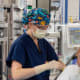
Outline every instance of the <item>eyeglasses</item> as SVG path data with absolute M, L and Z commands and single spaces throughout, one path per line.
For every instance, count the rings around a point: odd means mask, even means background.
M 51 25 L 39 25 L 34 23 L 36 22 L 32 22 L 32 24 L 38 26 L 36 27 L 42 30 L 44 30 L 49 29 L 47 30 L 51 29 Z
M 52 27 L 49 25 L 36 25 L 39 29 L 43 30 L 50 29 Z

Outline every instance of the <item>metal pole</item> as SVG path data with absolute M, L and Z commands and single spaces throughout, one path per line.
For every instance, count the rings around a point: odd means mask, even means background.
M 8 53 L 9 51 L 9 47 L 10 47 L 9 43 L 10 39 L 10 24 L 11 26 L 10 17 L 10 8 L 7 9 L 8 15 L 8 42 L 7 40 L 8 44 L 8 47 L 7 45 L 8 49 Z M 8 66 L 6 71 L 7 73 L 7 80 L 9 80 L 8 75 Z M 7 55 L 8 57 L 8 54 Z
M 56 19 L 55 21 L 56 15 L 56 10 L 54 13 L 54 33 L 56 31 L 56 27 L 55 29 L 56 26 L 55 27 L 56 24 Z

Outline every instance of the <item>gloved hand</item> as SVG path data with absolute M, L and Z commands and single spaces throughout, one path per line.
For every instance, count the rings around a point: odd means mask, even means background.
M 36 71 L 36 75 L 41 73 L 47 70 L 56 69 L 62 70 L 65 66 L 63 64 L 58 61 L 52 60 L 54 61 L 47 62 L 49 63 L 44 64 L 34 67 L 35 71 Z

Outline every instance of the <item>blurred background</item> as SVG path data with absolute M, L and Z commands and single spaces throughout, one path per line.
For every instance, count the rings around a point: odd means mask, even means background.
M 74 47 L 80 47 L 80 0 L 0 0 L 0 80 L 12 80 L 11 76 L 10 71 L 7 67 L 5 62 L 8 55 L 9 50 L 11 46 L 11 45 L 14 41 L 16 39 L 22 34 L 24 33 L 25 29 L 27 29 L 27 27 L 22 24 L 22 18 L 23 12 L 27 12 L 34 8 L 46 8 L 51 14 L 51 18 L 50 22 L 51 28 L 49 31 L 50 35 L 51 36 L 47 38 L 45 37 L 55 49 L 55 50 L 57 54 L 64 63 L 67 63 L 68 61 L 71 57 L 77 50 L 78 49 Z M 51 71 L 51 73 L 50 80 L 53 80 L 56 75 L 58 71 Z M 71 62 L 70 63 L 71 65 Z

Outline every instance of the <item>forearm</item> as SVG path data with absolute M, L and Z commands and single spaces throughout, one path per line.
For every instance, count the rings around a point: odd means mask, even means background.
M 39 65 L 33 68 L 18 68 L 14 69 L 16 70 L 12 69 L 12 75 L 13 79 L 19 80 L 26 79 L 30 78 L 43 72 L 49 69 L 47 66 L 49 64 L 41 64 L 43 65 Z
M 12 76 L 14 80 L 22 80 L 30 78 L 36 75 L 35 69 L 33 68 L 19 68 L 21 69 L 17 69 L 13 71 L 12 72 Z
M 63 65 L 61 65 L 62 64 L 54 60 L 49 62 L 49 63 L 44 64 L 36 66 L 34 68 L 23 68 L 17 64 L 17 66 L 15 65 L 15 63 L 12 65 L 11 71 L 12 71 L 12 77 L 13 77 L 13 79 L 15 79 L 15 80 L 24 80 L 24 79 L 27 79 L 30 78 L 43 72 L 47 70 L 51 70 L 51 69 L 60 69 L 61 70 L 63 68 Z M 14 66 L 15 66 L 15 67 Z M 17 67 L 18 66 L 18 67 Z

